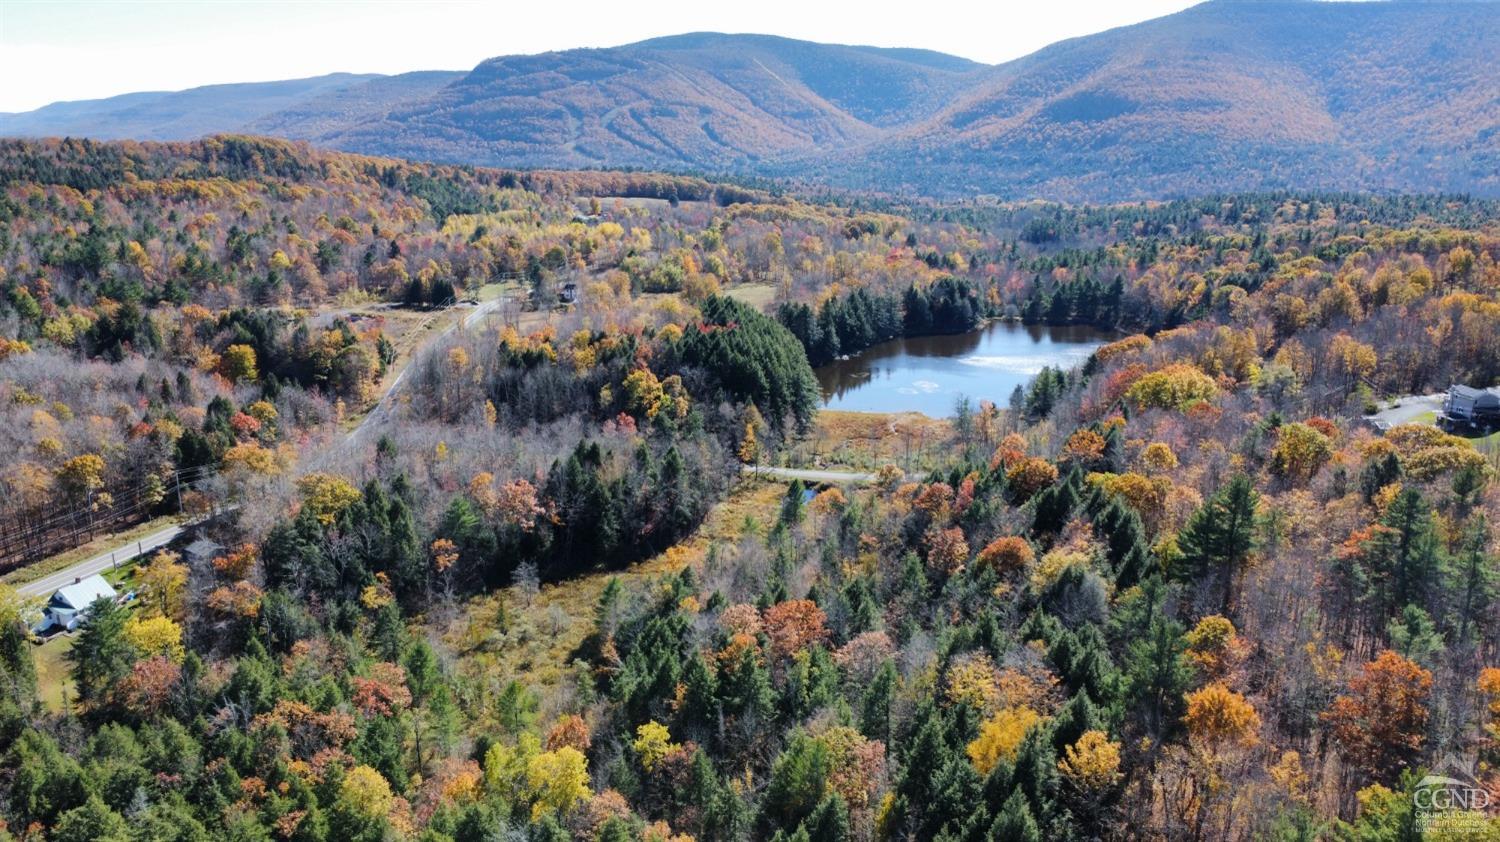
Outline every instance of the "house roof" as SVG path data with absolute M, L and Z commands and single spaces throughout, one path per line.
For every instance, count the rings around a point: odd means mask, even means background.
M 51 601 L 56 604 L 61 600 L 66 606 L 76 610 L 84 608 L 100 597 L 115 598 L 118 592 L 100 575 L 95 574 L 72 584 L 59 588 L 54 594 Z
M 1450 394 L 1456 397 L 1460 397 L 1470 399 L 1475 399 L 1487 393 L 1484 390 L 1462 385 L 1455 384 L 1450 387 Z

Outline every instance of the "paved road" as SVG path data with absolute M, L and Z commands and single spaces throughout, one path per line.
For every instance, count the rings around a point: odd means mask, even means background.
M 188 524 L 180 524 L 162 530 L 138 540 L 122 544 L 111 551 L 79 563 L 66 569 L 18 586 L 16 590 L 23 596 L 47 597 L 60 587 L 72 583 L 75 579 L 89 576 L 109 569 L 117 562 L 124 563 L 138 554 L 148 553 L 169 543 L 184 531 Z
M 1443 392 L 1429 395 L 1403 397 L 1398 400 L 1398 404 L 1383 409 L 1371 416 L 1371 420 L 1380 430 L 1407 423 L 1428 412 L 1434 412 L 1440 409 L 1446 396 Z
M 846 483 L 861 484 L 874 482 L 875 474 L 849 471 L 802 469 L 744 465 L 741 472 L 747 475 L 768 476 L 784 479 L 800 479 L 806 482 L 831 483 Z
M 466 329 L 473 326 L 474 323 L 503 304 L 508 299 L 502 295 L 479 304 L 472 313 L 468 314 L 463 320 L 463 324 Z
M 17 591 L 24 596 L 48 597 L 58 588 L 74 581 L 110 569 L 116 562 L 123 563 L 137 555 L 146 553 L 168 544 L 183 532 L 189 524 L 181 524 L 167 528 L 139 540 L 121 544 L 114 549 L 60 571 L 18 586 Z M 406 365 L 379 399 L 376 405 L 346 437 L 346 443 L 352 443 L 370 429 L 372 422 L 387 417 L 391 404 L 419 350 L 415 348 Z M 460 321 L 466 329 L 501 305 L 506 300 L 502 297 L 482 303 Z M 456 328 L 454 324 L 436 338 L 447 336 Z

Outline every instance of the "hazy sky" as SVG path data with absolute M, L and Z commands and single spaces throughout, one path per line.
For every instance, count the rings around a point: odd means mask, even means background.
M 872 0 L 859 3 L 823 0 L 451 0 L 272 0 L 264 3 L 201 0 L 0 0 L 0 111 L 28 110 L 54 101 L 98 98 L 133 91 L 182 89 L 206 84 L 295 78 L 337 71 L 394 73 L 420 69 L 468 69 L 489 56 L 591 46 L 613 46 L 655 36 L 702 30 L 765 33 L 829 42 L 930 48 L 990 63 L 1018 57 L 1055 41 L 1167 14 L 1195 4 L 1189 0 Z

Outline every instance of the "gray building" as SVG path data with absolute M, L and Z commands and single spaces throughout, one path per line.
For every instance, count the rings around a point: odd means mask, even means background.
M 1462 385 L 1453 385 L 1449 389 L 1444 401 L 1440 415 L 1441 419 L 1450 423 L 1478 426 L 1500 426 L 1500 394 L 1494 389 L 1478 389 Z

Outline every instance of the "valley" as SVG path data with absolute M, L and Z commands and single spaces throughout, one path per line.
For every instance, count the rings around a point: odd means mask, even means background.
M 35 57 L 34 92 L 85 89 L 46 56 L 130 56 L 203 81 L 181 56 L 209 42 L 229 65 L 306 77 L 136 94 L 0 115 L 0 842 L 958 842 L 1072 840 L 1377 841 L 1500 838 L 1500 504 L 1500 22 L 1494 2 L 1213 1 L 990 65 L 935 51 L 692 30 L 745 13 L 732 7 L 654 8 L 417 3 L 306 5 L 56 3 L 5 7 L 0 46 Z M 483 36 L 552 45 L 562 18 L 572 49 L 494 56 L 467 70 L 310 75 L 317 61 L 396 70 Z M 897 16 L 872 6 L 837 27 L 899 43 L 942 4 Z M 1073 13 L 1067 4 L 998 12 L 1006 28 Z M 315 55 L 262 55 L 328 30 Z M 958 14 L 943 40 L 972 46 L 976 23 Z

